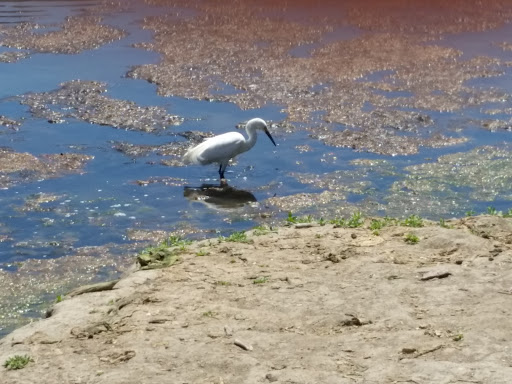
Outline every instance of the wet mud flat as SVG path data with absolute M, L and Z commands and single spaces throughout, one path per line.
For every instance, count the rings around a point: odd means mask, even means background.
M 21 370 L 2 370 L 3 381 L 8 384 L 23 383 L 83 382 L 94 383 L 160 383 L 167 380 L 192 383 L 251 383 L 272 382 L 295 383 L 384 383 L 401 382 L 446 383 L 460 381 L 483 383 L 507 383 L 512 373 L 508 337 L 511 333 L 509 301 L 511 293 L 512 219 L 495 216 L 480 216 L 448 221 L 443 225 L 424 221 L 421 228 L 390 224 L 380 228 L 378 235 L 370 228 L 371 220 L 356 228 L 342 228 L 314 223 L 278 228 L 259 228 L 234 241 L 207 240 L 160 250 L 178 255 L 170 267 L 135 271 L 119 281 L 78 289 L 54 305 L 47 318 L 18 329 L 0 341 L 0 362 L 17 355 L 30 357 L 31 361 Z M 415 235 L 417 242 L 406 240 Z

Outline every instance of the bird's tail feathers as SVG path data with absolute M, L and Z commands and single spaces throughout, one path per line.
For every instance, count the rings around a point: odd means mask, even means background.
M 200 164 L 199 160 L 197 158 L 194 153 L 194 151 L 195 147 L 191 148 L 185 153 L 185 154 L 182 159 L 183 159 L 184 164 Z

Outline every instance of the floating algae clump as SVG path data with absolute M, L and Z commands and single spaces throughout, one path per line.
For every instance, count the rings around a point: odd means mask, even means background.
M 93 156 L 79 154 L 67 153 L 42 155 L 37 157 L 28 153 L 18 153 L 13 151 L 8 148 L 0 148 L 0 188 L 6 188 L 18 183 L 59 177 L 64 174 L 81 172 L 83 167 L 87 161 L 93 159 Z
M 450 208 L 454 212 L 461 211 L 468 207 L 470 201 L 492 201 L 498 198 L 506 200 L 512 200 L 512 195 L 510 188 L 512 181 L 512 169 L 510 165 L 512 158 L 512 154 L 509 147 L 499 147 L 483 146 L 467 152 L 458 153 L 441 156 L 436 162 L 409 166 L 403 169 L 409 173 L 401 180 L 395 181 L 391 187 L 392 194 L 387 198 L 390 208 L 408 207 L 416 212 L 423 210 L 431 214 L 437 213 L 441 215 L 450 212 Z
M 137 105 L 131 101 L 116 99 L 105 96 L 107 92 L 106 84 L 102 82 L 77 80 L 63 83 L 60 88 L 50 92 L 34 93 L 27 94 L 21 97 L 21 102 L 29 106 L 32 113 L 37 117 L 45 118 L 52 122 L 60 122 L 65 118 L 73 118 L 100 125 L 106 125 L 121 129 L 149 132 L 161 131 L 168 127 L 181 124 L 183 119 L 177 116 L 168 114 L 165 108 L 153 106 L 143 107 Z

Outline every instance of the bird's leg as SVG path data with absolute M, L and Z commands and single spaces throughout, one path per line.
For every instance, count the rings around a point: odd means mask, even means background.
M 227 167 L 228 163 L 226 162 L 227 163 L 222 163 L 220 164 L 219 173 L 221 181 L 223 178 L 224 180 L 224 173 Z

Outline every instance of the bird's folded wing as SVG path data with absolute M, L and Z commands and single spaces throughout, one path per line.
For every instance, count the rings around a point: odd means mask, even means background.
M 240 153 L 244 152 L 244 147 L 245 139 L 243 135 L 237 132 L 230 132 L 225 134 L 219 135 L 208 139 L 196 146 L 188 150 L 183 159 L 185 163 L 202 164 L 202 165 L 211 163 L 227 161 Z

